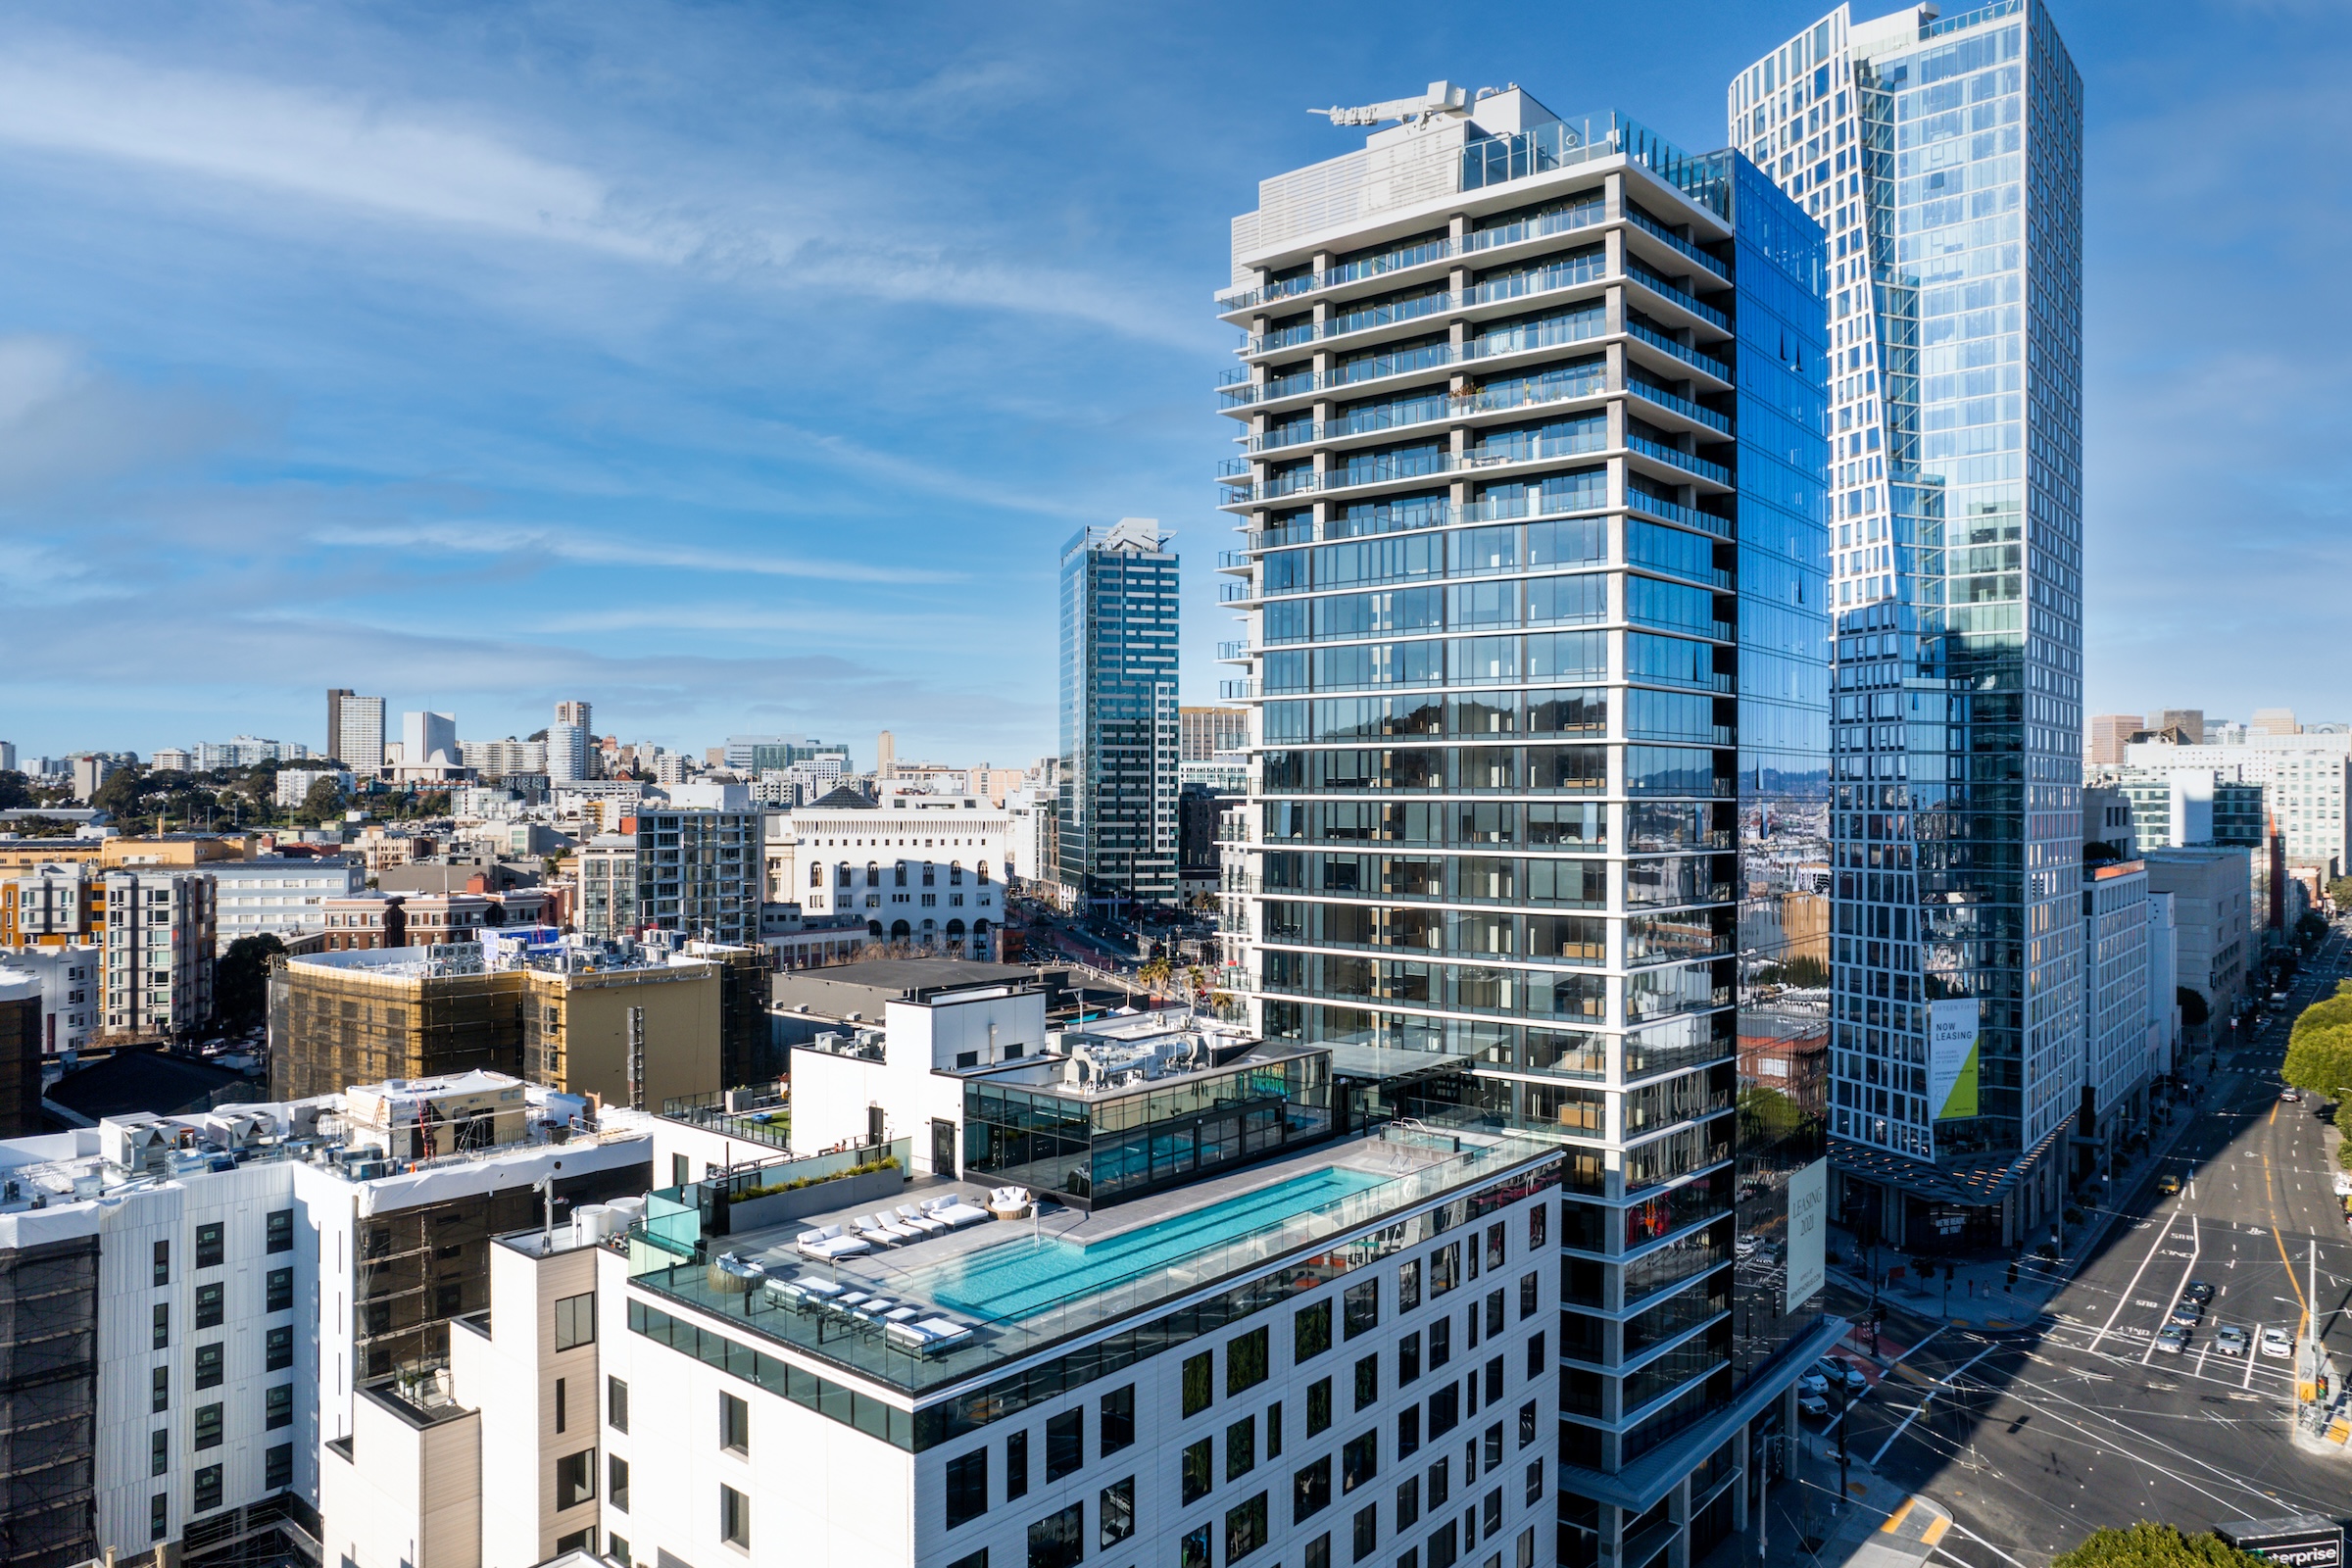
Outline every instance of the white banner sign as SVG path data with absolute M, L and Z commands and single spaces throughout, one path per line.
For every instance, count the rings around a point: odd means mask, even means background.
M 1824 1288 L 1826 1281 L 1826 1233 L 1828 1213 L 1828 1161 L 1823 1157 L 1791 1175 L 1787 1185 L 1788 1236 L 1785 1312 L 1793 1314 Z

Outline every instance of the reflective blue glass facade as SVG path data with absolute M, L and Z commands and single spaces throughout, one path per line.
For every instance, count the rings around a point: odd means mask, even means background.
M 1057 806 L 1058 876 L 1071 906 L 1127 911 L 1140 904 L 1172 904 L 1176 900 L 1180 730 L 1177 698 L 1179 560 L 1153 521 L 1126 518 L 1116 525 L 1086 528 L 1065 543 L 1060 564 L 1060 751 Z

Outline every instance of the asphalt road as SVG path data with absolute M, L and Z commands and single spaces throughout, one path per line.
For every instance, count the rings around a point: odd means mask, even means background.
M 2352 1452 L 2312 1453 L 2292 1444 L 2295 1363 L 2255 1353 L 2232 1358 L 2214 1348 L 2214 1331 L 2223 1324 L 2299 1329 L 2315 1244 L 2318 1320 L 2336 1368 L 2352 1370 L 2352 1247 L 2323 1142 L 2322 1104 L 2280 1102 L 2278 1069 L 2292 1016 L 2333 985 L 2347 958 L 2343 936 L 2335 933 L 2311 962 L 2293 1000 L 2248 1047 L 2227 1054 L 2164 1169 L 2183 1180 L 2178 1197 L 2159 1197 L 2152 1169 L 2136 1190 L 2114 1195 L 2121 1211 L 2100 1247 L 2055 1298 L 2040 1325 L 2011 1334 L 1949 1329 L 1927 1337 L 1848 1413 L 1850 1453 L 1907 1492 L 1923 1493 L 1951 1509 L 1958 1527 L 1936 1553 L 1966 1568 L 2037 1567 L 2095 1528 L 2150 1518 L 2197 1531 L 2230 1519 L 2306 1512 L 2352 1514 Z M 2209 1281 L 2216 1297 L 2181 1355 L 2157 1348 L 2154 1335 L 2188 1280 Z

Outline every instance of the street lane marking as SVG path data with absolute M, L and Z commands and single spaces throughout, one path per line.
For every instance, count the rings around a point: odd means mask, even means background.
M 2092 1339 L 2089 1348 L 2095 1351 L 2126 1304 L 2132 1299 L 2138 1281 L 2168 1235 L 2172 1224 L 2179 1212 L 2177 1207 L 2173 1215 L 2168 1216 L 2164 1226 L 2147 1253 L 2121 1295 L 2107 1321 Z
M 1932 1401 L 1936 1391 L 1932 1387 L 1918 1404 L 1904 1418 L 1869 1462 L 1870 1467 L 1875 1470 L 1893 1444 Z M 1938 1381 L 1939 1386 L 1950 1387 L 1957 1378 L 1975 1364 L 2001 1348 L 1997 1345 L 1990 1345 Z
M 1912 1509 L 1916 1501 L 1916 1497 L 1906 1497 L 1903 1503 L 1881 1527 L 1882 1532 L 1891 1534 L 1896 1532 L 1904 1519 Z
M 2241 1388 L 2250 1388 L 2252 1375 L 2259 1352 L 2261 1334 L 2261 1324 L 2256 1324 L 2245 1351 L 2246 1367 L 2241 1382 Z

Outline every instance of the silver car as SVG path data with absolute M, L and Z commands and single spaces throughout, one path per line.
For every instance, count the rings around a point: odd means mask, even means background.
M 2243 1327 L 2235 1325 L 2224 1325 L 2216 1331 L 2213 1341 L 2213 1348 L 2220 1353 L 2230 1356 L 2242 1356 L 2247 1352 L 2249 1345 L 2249 1335 Z

